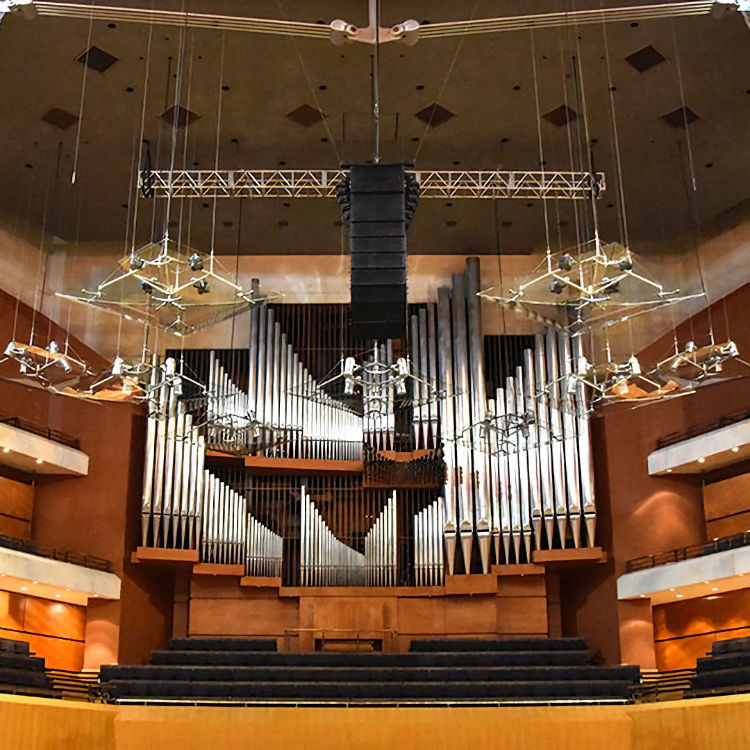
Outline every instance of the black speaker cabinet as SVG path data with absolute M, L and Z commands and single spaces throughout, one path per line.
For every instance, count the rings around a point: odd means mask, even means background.
M 403 164 L 355 164 L 351 166 L 350 181 L 351 318 L 351 332 L 355 339 L 370 339 L 405 338 L 407 310 L 406 259 L 405 173 Z

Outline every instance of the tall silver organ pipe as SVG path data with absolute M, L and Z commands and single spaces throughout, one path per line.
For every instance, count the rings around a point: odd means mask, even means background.
M 280 578 L 282 570 L 283 537 L 275 533 L 251 515 L 247 513 L 245 547 L 246 551 L 245 566 L 245 572 L 248 576 Z
M 582 355 L 580 340 L 550 325 L 524 345 L 503 343 L 504 337 L 491 337 L 497 344 L 494 393 L 487 393 L 484 339 L 479 301 L 479 266 L 476 259 L 468 259 L 465 274 L 453 274 L 452 289 L 439 289 L 437 311 L 437 357 L 438 381 L 445 394 L 439 405 L 440 431 L 447 471 L 443 499 L 445 562 L 452 573 L 457 534 L 461 536 L 465 571 L 469 572 L 474 534 L 479 544 L 482 571 L 487 571 L 491 561 L 491 537 L 495 539 L 494 560 L 498 564 L 531 561 L 535 549 L 593 546 L 596 520 L 588 407 L 584 385 L 572 376 Z M 421 318 L 411 316 L 410 356 L 420 358 Z M 422 415 L 415 406 L 414 421 L 415 436 L 421 435 Z
M 467 348 L 465 290 L 464 276 L 454 274 L 452 294 L 452 330 L 453 334 L 455 406 L 455 432 L 458 473 L 458 524 L 465 572 L 470 573 L 471 556 L 474 528 L 473 488 L 472 473 L 472 451 L 468 353 Z
M 416 586 L 438 586 L 444 583 L 444 547 L 442 538 L 445 522 L 443 511 L 443 503 L 438 498 L 413 516 L 414 540 L 414 561 Z
M 309 497 L 305 485 L 301 487 L 300 510 L 300 562 L 302 586 L 365 585 L 366 556 L 339 540 L 327 525 L 317 508 Z
M 438 340 L 438 352 L 439 386 L 444 395 L 439 404 L 440 409 L 439 418 L 446 470 L 446 481 L 443 493 L 443 507 L 445 555 L 449 573 L 453 575 L 457 534 L 456 509 L 457 481 L 457 435 L 454 415 L 455 407 L 455 391 L 453 383 L 452 366 L 453 357 L 450 306 L 450 289 L 441 286 L 438 290 L 438 329 L 441 333 Z
M 484 374 L 483 336 L 481 320 L 480 297 L 479 258 L 467 258 L 465 287 L 467 306 L 467 339 L 469 347 L 471 424 L 478 425 L 484 421 L 486 410 L 486 388 Z M 470 433 L 472 449 L 471 461 L 473 469 L 472 475 L 475 510 L 475 522 L 479 544 L 483 572 L 488 574 L 490 561 L 490 534 L 491 516 L 487 475 L 486 449 L 481 447 L 482 437 L 479 429 L 475 428 Z
M 201 557 L 203 562 L 226 564 L 245 564 L 245 555 L 248 519 L 246 498 L 205 469 L 204 474 L 204 496 L 203 500 Z
M 392 586 L 396 584 L 397 566 L 397 546 L 396 493 L 394 489 L 380 514 L 364 538 L 365 578 L 365 585 L 374 586 Z
M 177 399 L 181 388 L 174 358 L 167 358 L 162 365 L 155 356 L 152 363 L 148 408 L 142 501 L 142 545 L 169 548 L 196 549 L 199 541 L 202 500 L 202 479 L 205 451 L 205 442 L 191 416 L 185 413 L 183 402 Z

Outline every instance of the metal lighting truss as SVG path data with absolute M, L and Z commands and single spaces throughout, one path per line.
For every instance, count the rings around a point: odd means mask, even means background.
M 76 293 L 56 293 L 59 297 L 122 315 L 126 318 L 157 326 L 178 336 L 184 336 L 233 316 L 252 305 L 280 297 L 279 293 L 262 293 L 256 279 L 250 289 L 246 290 L 225 275 L 213 253 L 203 254 L 189 248 L 181 247 L 166 236 L 158 242 L 148 244 L 120 259 L 116 270 L 93 290 L 84 289 Z
M 555 319 L 560 311 L 564 312 L 565 326 L 570 331 L 589 329 L 595 324 L 610 326 L 664 306 L 705 296 L 704 291 L 685 295 L 678 289 L 667 289 L 659 282 L 649 277 L 645 271 L 639 268 L 639 261 L 633 252 L 618 243 L 603 244 L 597 236 L 593 241 L 556 253 L 548 252 L 535 273 L 504 294 L 495 287 L 480 291 L 481 296 L 515 308 L 530 306 L 544 311 L 543 317 Z
M 146 180 L 156 197 L 191 198 L 335 198 L 337 184 L 349 174 L 347 169 L 238 170 L 175 170 L 149 171 L 141 176 L 141 188 L 145 187 Z M 594 186 L 598 192 L 606 188 L 605 175 L 601 173 L 566 171 L 500 171 L 486 170 L 408 171 L 418 181 L 420 198 L 551 199 L 590 199 Z
M 42 0 L 0 0 L 0 21 L 7 12 L 21 9 L 26 17 L 44 16 L 138 23 L 324 39 L 340 45 L 347 41 L 371 44 L 379 44 L 401 40 L 410 45 L 423 40 L 448 37 L 617 22 L 629 22 L 653 19 L 710 14 L 719 17 L 738 10 L 750 25 L 750 0 L 701 0 L 527 15 L 421 24 L 412 18 L 390 27 L 380 27 L 377 0 L 369 0 L 368 26 L 360 27 L 341 19 L 336 19 L 327 24 L 274 19 L 110 6 L 101 6 L 84 3 L 47 2 Z

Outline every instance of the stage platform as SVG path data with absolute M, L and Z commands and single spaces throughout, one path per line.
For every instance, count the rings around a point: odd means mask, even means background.
M 100 705 L 0 695 L 0 746 L 5 750 L 48 750 L 53 747 L 74 750 L 245 750 L 252 747 L 267 750 L 337 750 L 348 749 L 377 750 L 390 747 L 402 750 L 455 750 L 456 746 L 482 750 L 713 750 L 724 747 L 739 750 L 746 747 L 750 729 L 750 696 L 732 696 L 636 705 L 594 706 L 354 708 L 238 707 L 180 707 Z

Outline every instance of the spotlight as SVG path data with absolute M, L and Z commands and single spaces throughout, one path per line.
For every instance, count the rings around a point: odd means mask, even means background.
M 603 291 L 607 294 L 613 294 L 619 292 L 619 282 L 615 280 L 610 281 L 607 276 L 602 279 L 605 284 Z
M 628 364 L 630 371 L 631 375 L 641 375 L 642 371 L 639 361 L 635 355 L 633 355 L 628 359 Z
M 48 343 L 49 344 L 47 348 L 48 352 L 53 354 L 58 353 L 59 349 L 59 348 L 55 341 L 53 340 Z
M 58 363 L 64 372 L 68 373 L 72 371 L 72 367 L 68 360 L 64 356 L 58 360 Z
M 559 269 L 565 271 L 571 270 L 575 262 L 574 258 L 568 253 L 564 253 L 560 258 L 558 264 Z
M 199 271 L 203 269 L 203 264 L 201 256 L 197 253 L 193 253 L 188 259 L 190 266 L 191 270 L 195 271 Z
M 618 266 L 621 271 L 628 271 L 632 270 L 633 266 L 632 259 L 628 257 L 624 257 L 619 261 Z
M 179 376 L 174 379 L 172 384 L 174 393 L 176 397 L 181 397 L 183 394 L 182 384 L 182 380 Z
M 702 457 L 698 459 L 698 463 L 702 464 L 705 463 L 705 457 Z
M 112 372 L 112 375 L 121 375 L 122 373 L 124 362 L 123 358 L 118 356 L 114 359 L 111 372 Z
M 135 256 L 131 256 L 129 263 L 130 269 L 134 271 L 142 269 L 145 265 L 145 259 Z
M 204 279 L 197 281 L 192 285 L 197 290 L 199 295 L 206 294 L 209 290 L 207 281 Z
M 141 281 L 139 286 L 140 288 L 144 293 L 149 295 L 153 293 L 153 287 L 148 282 L 144 280 L 145 281 Z
M 738 446 L 734 446 L 731 450 L 735 453 L 739 452 L 739 448 Z
M 562 280 L 558 279 L 553 279 L 549 285 L 550 292 L 554 294 L 561 294 L 564 288 L 565 284 Z

